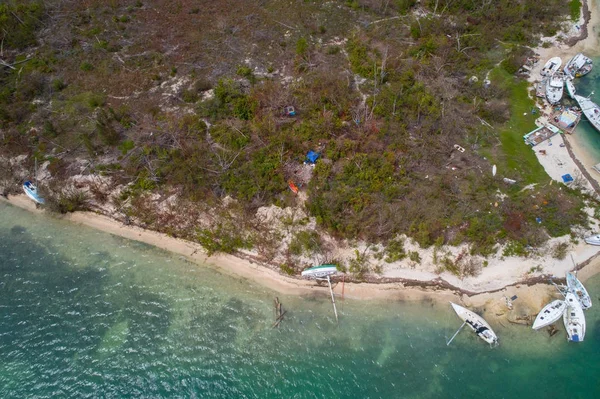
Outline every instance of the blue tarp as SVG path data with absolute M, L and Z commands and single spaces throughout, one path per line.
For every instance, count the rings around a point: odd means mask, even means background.
M 314 164 L 316 161 L 320 156 L 320 154 L 311 150 L 307 152 L 306 158 L 306 162 Z
M 573 180 L 572 176 L 570 174 L 566 174 L 562 176 L 563 182 L 565 183 L 572 182 Z

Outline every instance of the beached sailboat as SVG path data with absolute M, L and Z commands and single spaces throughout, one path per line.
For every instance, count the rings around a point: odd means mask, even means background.
M 569 60 L 564 68 L 564 73 L 572 78 L 576 77 L 580 77 L 585 75 L 590 72 L 593 66 L 592 60 L 581 53 L 579 53 Z
M 494 345 L 498 343 L 498 338 L 487 322 L 482 317 L 471 311 L 457 304 L 450 302 L 458 317 L 463 320 L 463 324 L 447 344 L 451 342 L 465 324 L 468 324 L 475 333 L 479 337 L 491 345 Z
M 567 308 L 563 315 L 563 320 L 567 334 L 567 340 L 574 342 L 582 342 L 585 336 L 586 324 L 584 313 L 574 293 L 568 292 L 565 299 L 567 304 Z
M 565 301 L 561 300 L 555 300 L 545 306 L 540 312 L 537 316 L 533 324 L 532 328 L 535 330 L 545 327 L 557 321 L 564 313 L 566 309 L 567 305 Z
M 549 103 L 553 105 L 558 103 L 562 99 L 564 88 L 564 82 L 562 74 L 554 73 L 551 77 L 547 82 L 546 89 L 546 97 Z
M 44 204 L 45 202 L 43 198 L 38 193 L 36 185 L 30 181 L 25 181 L 23 185 L 23 189 L 26 195 L 35 202 L 39 204 Z
M 596 234 L 596 235 L 589 236 L 584 238 L 584 240 L 587 244 L 600 246 L 600 234 Z
M 592 305 L 591 298 L 588 293 L 584 286 L 577 278 L 573 272 L 567 272 L 566 277 L 567 285 L 570 292 L 574 294 L 577 298 L 583 310 L 590 309 Z
M 579 95 L 575 95 L 574 98 L 578 103 L 582 111 L 588 120 L 594 128 L 600 131 L 600 107 L 588 98 Z
M 323 265 L 315 266 L 305 270 L 301 272 L 302 277 L 311 278 L 324 278 L 333 275 L 337 273 L 337 269 L 336 265 L 328 264 Z
M 562 61 L 560 57 L 553 57 L 545 64 L 541 71 L 541 75 L 544 76 L 550 76 L 559 71 L 560 68 L 562 64 Z

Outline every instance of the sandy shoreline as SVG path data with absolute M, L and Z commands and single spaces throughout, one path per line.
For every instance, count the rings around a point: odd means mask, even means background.
M 551 298 L 556 297 L 557 292 L 553 286 L 547 284 L 547 278 L 543 276 L 523 281 L 514 281 L 504 287 L 489 292 L 471 293 L 465 292 L 438 278 L 436 285 L 426 287 L 432 281 L 418 281 L 381 283 L 337 283 L 334 287 L 335 295 L 341 297 L 343 288 L 345 298 L 368 300 L 375 299 L 405 301 L 418 301 L 433 300 L 442 302 L 453 301 L 480 308 L 491 318 L 505 316 L 507 310 L 504 297 L 519 296 L 519 311 L 534 314 Z M 131 226 L 127 226 L 111 218 L 91 212 L 76 212 L 71 214 L 57 216 L 59 219 L 100 230 L 118 236 L 146 243 L 182 256 L 196 264 L 211 267 L 227 275 L 247 279 L 278 293 L 289 295 L 312 296 L 327 296 L 328 292 L 325 286 L 319 286 L 315 282 L 288 277 L 245 259 L 225 254 L 208 257 L 200 245 L 153 231 Z M 35 213 L 45 213 L 23 194 L 0 199 L 4 202 Z M 600 271 L 600 257 L 593 256 L 579 274 L 583 281 Z

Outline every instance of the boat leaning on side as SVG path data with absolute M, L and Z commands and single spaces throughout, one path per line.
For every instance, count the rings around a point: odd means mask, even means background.
M 574 77 L 580 77 L 585 75 L 590 72 L 593 66 L 592 60 L 581 53 L 578 53 L 572 58 L 567 63 L 564 68 L 564 72 L 567 76 Z
M 333 275 L 337 273 L 337 269 L 336 265 L 328 264 L 323 265 L 315 266 L 305 270 L 301 272 L 302 277 L 311 278 L 324 278 Z
M 567 308 L 563 315 L 563 320 L 565 328 L 567 332 L 567 340 L 573 342 L 583 342 L 585 335 L 586 326 L 585 315 L 574 293 L 568 292 L 565 298 L 565 302 L 567 303 Z
M 461 306 L 451 302 L 452 306 L 459 318 L 463 320 L 476 334 L 480 338 L 491 345 L 494 345 L 498 343 L 498 337 L 491 328 L 489 324 L 480 316 L 473 312 Z
M 23 189 L 26 195 L 35 202 L 39 204 L 44 204 L 45 202 L 43 198 L 39 195 L 36 185 L 30 181 L 25 181 L 23 185 Z
M 545 306 L 540 312 L 537 316 L 533 324 L 532 328 L 535 330 L 548 326 L 559 320 L 564 313 L 567 306 L 566 302 L 562 300 L 555 300 Z
M 584 240 L 587 244 L 600 246 L 600 234 L 596 234 L 596 235 L 589 236 L 584 238 Z
M 574 273 L 570 272 L 567 272 L 566 277 L 567 284 L 569 291 L 575 295 L 579 302 L 583 310 L 591 308 L 592 304 L 591 298 L 583 284 L 578 280 Z
M 582 111 L 588 120 L 596 130 L 600 131 L 600 107 L 588 98 L 579 95 L 575 95 L 574 98 L 578 103 Z

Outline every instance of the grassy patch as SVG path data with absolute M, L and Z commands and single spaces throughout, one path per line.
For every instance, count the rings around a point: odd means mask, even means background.
M 531 114 L 536 104 L 528 95 L 528 81 L 519 81 L 500 68 L 495 68 L 491 75 L 492 80 L 510 91 L 510 110 L 511 116 L 508 122 L 503 126 L 499 136 L 502 147 L 503 159 L 498 160 L 500 174 L 511 178 L 511 172 L 516 171 L 528 183 L 544 182 L 548 181 L 549 177 L 537 159 L 536 155 L 529 146 L 524 143 L 522 136 L 536 128 L 535 119 L 539 116 Z
M 569 10 L 571 18 L 573 21 L 577 21 L 580 17 L 582 4 L 580 0 L 571 0 L 569 3 Z

